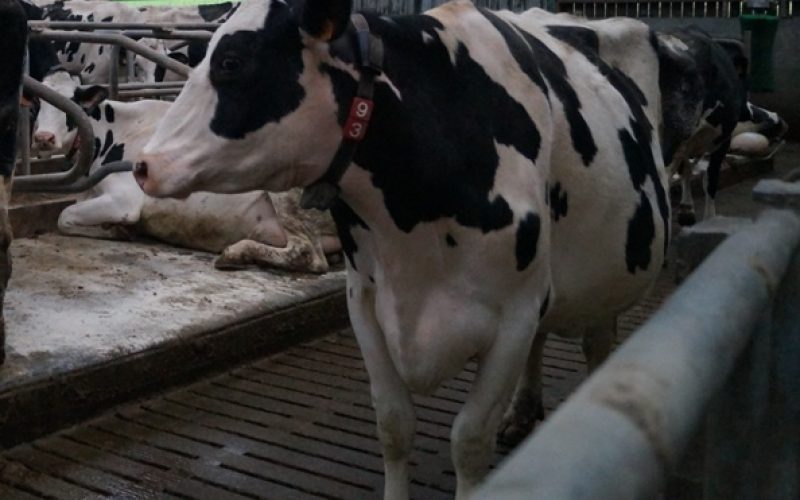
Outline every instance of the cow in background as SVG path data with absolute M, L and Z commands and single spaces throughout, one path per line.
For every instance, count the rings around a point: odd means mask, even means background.
M 340 246 L 330 214 L 299 210 L 299 190 L 273 194 L 261 191 L 230 195 L 196 193 L 183 200 L 161 200 L 146 196 L 137 185 L 131 172 L 113 174 L 105 178 L 79 201 L 63 210 L 58 219 L 59 230 L 66 234 L 97 238 L 126 239 L 135 234 L 143 234 L 174 245 L 221 254 L 214 263 L 218 269 L 238 269 L 249 265 L 312 273 L 324 273 L 329 269 L 328 256 L 339 252 Z M 89 116 L 95 136 L 95 156 L 90 172 L 109 162 L 135 159 L 170 106 L 171 102 L 156 100 L 125 102 L 107 100 L 107 91 L 98 85 L 82 91 L 74 81 L 71 89 L 63 89 Z M 66 133 L 58 142 L 73 143 L 77 130 L 63 126 L 58 133 Z M 65 114 L 61 113 L 62 122 L 66 121 Z
M 12 265 L 9 247 L 13 237 L 8 214 L 8 208 L 11 191 L 12 179 L 16 161 L 16 148 L 21 92 L 20 94 L 27 35 L 26 15 L 17 0 L 0 0 L 0 66 L 0 364 L 5 360 L 5 326 L 3 314 L 3 304 L 5 292 L 12 270 Z
M 693 26 L 657 34 L 660 49 L 683 55 L 686 64 L 678 71 L 669 71 L 662 67 L 660 74 L 664 112 L 663 134 L 664 138 L 664 158 L 671 172 L 681 177 L 682 195 L 678 211 L 678 222 L 682 225 L 690 225 L 696 222 L 691 190 L 691 180 L 693 173 L 692 161 L 709 154 L 709 165 L 705 175 L 704 184 L 706 195 L 705 218 L 715 215 L 714 199 L 717 189 L 719 172 L 730 145 L 733 132 L 739 120 L 740 112 L 746 101 L 744 83 L 737 71 L 729 54 L 704 31 Z
M 692 26 L 657 34 L 661 53 L 666 55 L 660 74 L 664 112 L 663 136 L 664 140 L 664 157 L 672 175 L 677 174 L 681 181 L 681 200 L 677 212 L 679 225 L 691 225 L 697 221 L 691 189 L 691 181 L 696 167 L 700 162 L 707 163 L 704 173 L 705 208 L 704 219 L 716 215 L 715 199 L 719 184 L 719 175 L 724 161 L 737 135 L 747 132 L 762 132 L 768 145 L 781 139 L 787 128 L 786 123 L 775 114 L 748 102 L 746 87 L 747 61 L 740 42 L 733 40 L 716 40 L 699 28 Z M 675 66 L 676 53 L 682 63 Z M 743 137 L 738 143 L 744 143 Z

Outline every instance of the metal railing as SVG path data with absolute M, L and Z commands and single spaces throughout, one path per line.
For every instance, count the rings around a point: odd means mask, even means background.
M 592 18 L 601 18 L 623 16 L 641 18 L 735 18 L 750 11 L 747 0 L 691 0 L 687 1 L 675 0 L 640 0 L 636 1 L 614 0 L 557 0 L 557 12 L 565 12 Z M 767 10 L 770 14 L 783 17 L 790 17 L 795 15 L 797 0 L 782 0 L 775 2 L 771 2 Z
M 800 217 L 791 210 L 771 208 L 762 212 L 755 222 L 726 239 L 645 324 L 626 341 L 525 443 L 487 479 L 476 499 L 609 499 L 658 498 L 670 471 L 675 470 L 690 439 L 705 420 L 705 454 L 702 490 L 706 499 L 800 499 L 800 373 Z M 754 191 L 755 198 L 782 207 L 800 208 L 800 186 L 790 181 L 762 181 Z
M 132 75 L 134 53 L 186 78 L 192 68 L 137 42 L 140 38 L 150 38 L 176 40 L 209 40 L 219 25 L 214 23 L 168 23 L 156 24 L 126 23 L 29 21 L 30 39 L 41 38 L 46 40 L 106 44 L 112 46 L 112 60 L 110 66 L 109 83 L 105 85 L 111 98 L 160 97 L 175 95 L 180 92 L 184 82 L 140 83 L 136 82 L 120 83 L 118 74 L 119 58 L 122 47 L 127 50 L 129 79 Z M 21 141 L 22 154 L 17 176 L 14 180 L 13 189 L 18 192 L 60 192 L 69 193 L 86 191 L 112 173 L 132 170 L 130 162 L 122 161 L 108 163 L 89 173 L 94 157 L 94 135 L 89 121 L 85 113 L 78 105 L 26 75 L 23 88 L 33 96 L 49 102 L 72 118 L 77 125 L 80 144 L 76 159 L 71 167 L 64 172 L 30 175 L 30 141 Z M 27 125 L 24 134 L 27 139 Z

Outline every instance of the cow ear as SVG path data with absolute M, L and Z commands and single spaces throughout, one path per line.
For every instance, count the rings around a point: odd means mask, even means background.
M 330 41 L 335 39 L 342 35 L 347 28 L 352 8 L 352 0 L 305 0 L 301 8 L 300 19 L 300 25 L 303 30 L 311 36 L 322 41 Z
M 86 89 L 76 88 L 74 94 L 74 100 L 83 108 L 88 111 L 91 110 L 97 106 L 109 96 L 108 90 L 103 87 L 95 85 Z

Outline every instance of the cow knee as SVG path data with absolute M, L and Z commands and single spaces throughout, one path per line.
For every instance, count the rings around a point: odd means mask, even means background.
M 376 412 L 377 434 L 384 453 L 385 459 L 391 461 L 401 461 L 407 458 L 413 445 L 416 423 L 416 416 L 409 396 L 399 397 L 373 397 L 373 406 Z

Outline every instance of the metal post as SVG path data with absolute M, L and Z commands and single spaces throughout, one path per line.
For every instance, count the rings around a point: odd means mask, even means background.
M 91 123 L 83 110 L 77 104 L 41 83 L 26 75 L 23 81 L 24 89 L 36 97 L 45 99 L 59 109 L 63 111 L 75 121 L 81 141 L 75 163 L 68 171 L 56 173 L 20 176 L 14 179 L 13 189 L 17 191 L 36 191 L 40 188 L 55 185 L 72 183 L 88 172 L 94 157 L 94 135 Z
M 127 82 L 133 82 L 137 80 L 136 75 L 135 58 L 133 53 L 129 51 L 126 51 L 127 78 Z
M 121 47 L 117 45 L 113 45 L 110 50 L 112 50 L 111 57 L 109 81 L 109 98 L 113 100 L 118 99 L 119 85 L 119 58 Z

